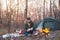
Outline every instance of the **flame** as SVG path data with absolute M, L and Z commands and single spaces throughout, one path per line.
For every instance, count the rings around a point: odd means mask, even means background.
M 39 29 L 38 32 L 42 34 L 43 36 L 44 34 L 45 33 L 49 33 L 50 31 L 50 29 L 48 28 L 44 28 L 46 29 Z
M 43 32 L 48 33 L 50 32 L 49 28 L 45 28 L 44 30 L 43 28 Z

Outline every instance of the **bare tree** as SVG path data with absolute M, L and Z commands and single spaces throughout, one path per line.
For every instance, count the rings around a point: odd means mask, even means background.
M 52 6 L 51 0 L 50 1 L 50 17 L 52 17 L 52 7 L 51 4 Z
M 27 17 L 28 5 L 28 0 L 26 0 L 26 4 L 25 13 L 25 19 Z
M 43 12 L 43 18 L 45 18 L 45 0 L 44 0 L 44 4 L 42 5 L 44 5 Z
M 60 22 L 60 0 L 59 1 L 59 13 L 58 11 L 59 20 Z
M 1 0 L 0 3 L 0 25 L 2 23 L 1 14 Z
M 60 0 L 59 1 L 59 9 L 60 7 Z

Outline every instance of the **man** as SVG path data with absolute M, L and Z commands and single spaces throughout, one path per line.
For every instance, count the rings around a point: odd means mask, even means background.
M 34 26 L 33 28 L 34 24 L 30 18 L 29 17 L 26 19 L 25 26 L 25 34 L 28 35 L 29 34 L 33 34 Z

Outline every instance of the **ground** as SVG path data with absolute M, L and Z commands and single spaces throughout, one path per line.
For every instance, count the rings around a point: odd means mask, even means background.
M 34 35 L 30 36 L 20 37 L 13 38 L 14 39 L 13 40 L 55 40 L 60 40 L 60 31 L 52 31 L 54 32 L 50 32 L 50 34 L 47 38 L 47 39 L 45 37 L 45 36 L 38 35 L 36 36 L 32 36 Z M 7 40 L 9 40 L 10 39 L 8 39 L 4 39 Z M 12 39 L 11 37 L 11 39 L 10 40 L 12 40 Z M 2 38 L 2 40 L 3 40 L 3 39 Z

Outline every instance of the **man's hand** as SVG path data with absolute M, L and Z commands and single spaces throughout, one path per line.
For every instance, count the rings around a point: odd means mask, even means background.
M 30 29 L 33 30 L 33 27 Z
M 32 28 L 27 29 L 27 31 L 29 31 L 33 30 L 33 26 Z

